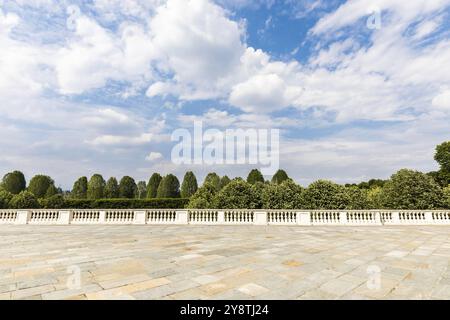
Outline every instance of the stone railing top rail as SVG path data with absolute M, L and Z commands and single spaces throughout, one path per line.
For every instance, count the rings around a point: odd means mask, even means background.
M 109 211 L 134 212 L 137 211 L 205 211 L 246 212 L 281 212 L 279 211 L 288 212 L 361 212 L 418 212 L 449 212 L 450 209 L 195 209 L 177 208 L 169 209 L 171 208 L 159 209 L 146 208 L 136 209 L 118 209 L 114 208 L 90 209 L 67 208 L 55 209 L 44 209 L 36 208 L 34 209 L 0 209 L 0 212 L 34 211 L 44 212 L 67 211 L 84 211 L 88 212 Z
M 362 225 L 366 226 L 387 225 L 450 225 L 450 210 L 385 210 L 381 209 L 375 210 L 287 210 L 241 209 L 230 210 L 226 209 L 99 209 L 30 209 L 14 210 L 0 210 L 0 224 L 58 224 L 63 225 L 76 224 L 191 224 L 226 225 L 230 224 L 278 225 L 299 225 L 303 226 L 320 225 Z

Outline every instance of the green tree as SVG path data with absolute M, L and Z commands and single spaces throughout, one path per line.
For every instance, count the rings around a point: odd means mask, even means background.
M 290 178 L 288 177 L 287 173 L 284 170 L 280 169 L 273 175 L 271 182 L 273 183 L 280 184 L 284 181 Z
M 434 158 L 438 163 L 440 167 L 440 171 L 431 172 L 429 173 L 438 184 L 443 188 L 450 184 L 450 141 L 446 141 L 436 147 Z
M 128 176 L 124 176 L 120 181 L 119 186 L 119 197 L 122 198 L 126 198 L 131 199 L 135 197 L 137 186 L 134 179 L 133 178 Z
M 346 187 L 345 190 L 347 194 L 348 200 L 349 201 L 346 207 L 346 209 L 355 210 L 368 209 L 370 208 L 368 198 L 368 194 L 370 189 L 351 186 L 352 187 Z
M 378 209 L 383 208 L 383 203 L 382 199 L 383 191 L 382 187 L 377 186 L 370 189 L 367 193 L 367 205 L 369 209 Z
M 180 184 L 178 178 L 172 174 L 167 174 L 161 181 L 157 191 L 157 198 L 176 198 L 180 197 L 180 190 L 179 192 Z
M 33 209 L 40 208 L 40 206 L 36 196 L 32 193 L 28 191 L 22 191 L 22 192 L 16 195 L 14 195 L 9 204 L 10 207 L 16 209 Z
M 255 184 L 251 185 L 251 189 L 253 197 L 252 202 L 252 207 L 258 209 L 264 208 L 264 201 L 263 197 L 266 187 L 267 189 L 268 184 L 261 182 L 256 182 Z
M 9 207 L 9 204 L 14 195 L 11 193 L 0 187 L 0 209 L 5 209 Z
M 42 175 L 35 175 L 30 181 L 28 188 L 28 191 L 32 193 L 37 198 L 44 198 L 49 187 L 54 184 L 54 180 L 49 177 L 50 176 Z
M 214 200 L 215 207 L 222 209 L 242 209 L 246 208 L 253 209 L 257 201 L 255 201 L 255 195 L 253 194 L 252 185 L 243 180 L 239 178 L 240 179 L 233 179 L 230 183 L 217 193 Z
M 439 164 L 441 169 L 442 170 L 446 172 L 450 172 L 450 141 L 446 141 L 436 147 L 434 158 Z
M 214 208 L 214 199 L 217 192 L 214 186 L 208 183 L 206 183 L 201 186 L 192 196 L 189 201 L 187 207 L 193 209 L 207 209 Z
M 254 184 L 258 182 L 260 182 L 264 183 L 264 178 L 261 172 L 257 169 L 252 169 L 254 170 L 251 170 L 247 177 L 247 182 L 253 185 Z
M 450 185 L 446 186 L 448 187 L 445 187 L 443 191 L 444 195 L 444 204 L 446 208 L 450 209 Z
M 307 189 L 302 193 L 302 202 L 304 207 L 308 209 L 343 209 L 347 207 L 349 203 L 349 198 L 344 186 L 339 185 L 333 182 L 325 180 L 319 180 L 309 185 Z
M 392 209 L 433 209 L 442 207 L 443 192 L 437 183 L 428 175 L 417 171 L 405 169 L 401 169 L 397 173 L 393 174 L 388 182 L 384 185 L 383 190 L 382 200 L 384 207 Z
M 301 196 L 303 191 L 303 188 L 295 183 L 292 179 L 284 180 L 281 184 L 271 183 L 264 188 L 262 196 L 263 200 L 263 208 L 268 209 L 299 209 L 302 205 L 301 200 L 302 200 Z
M 137 183 L 136 198 L 141 199 L 145 199 L 147 194 L 147 186 L 145 181 L 140 181 Z
M 53 196 L 58 194 L 59 192 L 58 188 L 53 184 L 51 185 L 50 185 L 46 192 L 45 197 L 45 198 L 49 198 Z
M 158 173 L 153 173 L 147 185 L 147 198 L 156 198 L 158 188 L 162 179 L 161 175 Z
M 114 199 L 119 198 L 119 186 L 116 178 L 114 177 L 110 177 L 107 182 L 105 188 L 104 193 L 104 197 L 110 199 Z
M 87 177 L 83 176 L 84 177 L 81 177 L 74 183 L 70 196 L 75 199 L 86 199 L 87 197 L 88 182 Z
M 218 192 L 220 189 L 220 176 L 213 172 L 212 173 L 208 173 L 208 174 L 205 179 L 203 183 L 208 183 L 214 186 L 214 187 Z
M 106 183 L 101 174 L 94 174 L 89 181 L 87 191 L 87 198 L 90 199 L 102 199 L 104 196 L 104 191 Z
M 55 194 L 55 195 L 45 198 L 38 199 L 38 201 L 40 205 L 40 207 L 47 209 L 61 209 L 65 208 L 66 203 L 62 194 Z
M 181 197 L 184 198 L 189 198 L 197 191 L 198 187 L 197 180 L 193 172 L 192 171 L 188 171 L 185 175 L 181 186 Z
M 14 171 L 9 173 L 8 173 L 3 177 L 2 181 L 2 185 L 5 190 L 13 194 L 18 194 L 26 188 L 26 181 L 24 176 L 22 172 L 18 171 Z
M 226 174 L 225 176 L 223 176 L 220 180 L 219 186 L 219 190 L 223 189 L 231 180 Z

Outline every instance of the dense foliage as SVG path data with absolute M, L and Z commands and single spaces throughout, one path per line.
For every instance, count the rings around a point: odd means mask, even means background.
M 436 147 L 435 158 L 441 168 L 437 171 L 425 173 L 407 169 L 403 169 L 392 175 L 389 180 L 374 179 L 356 184 L 341 185 L 328 180 L 317 180 L 304 189 L 289 178 L 285 170 L 278 170 L 270 181 L 265 181 L 261 173 L 256 168 L 248 174 L 247 179 L 237 178 L 231 180 L 226 176 L 221 177 L 213 172 L 207 175 L 203 184 L 199 187 L 194 173 L 190 171 L 185 174 L 181 188 L 177 177 L 169 173 L 163 179 L 159 173 L 153 173 L 147 184 L 141 180 L 137 185 L 132 177 L 125 176 L 117 184 L 117 178 L 111 177 L 106 183 L 100 174 L 93 175 L 89 180 L 85 177 L 79 178 L 74 184 L 71 192 L 64 192 L 56 186 L 52 178 L 44 175 L 33 176 L 27 188 L 25 178 L 19 170 L 4 174 L 0 188 L 0 208 L 93 208 L 97 209 L 104 208 L 207 208 L 240 209 L 245 208 L 282 209 L 431 209 L 450 208 L 450 142 L 445 142 Z
M 271 182 L 273 183 L 280 184 L 284 181 L 288 179 L 290 179 L 285 171 L 280 169 L 280 170 L 277 171 L 272 178 Z
M 406 169 L 402 169 L 392 176 L 390 180 L 384 186 L 382 194 L 382 206 L 387 208 L 408 209 L 432 209 L 441 208 L 443 205 L 443 191 L 435 181 L 429 176 L 420 172 Z
M 247 177 L 247 182 L 253 185 L 254 184 L 258 182 L 264 183 L 264 178 L 261 172 L 257 169 L 252 169 L 254 170 L 251 170 Z
M 66 199 L 65 201 L 64 208 L 71 209 L 71 208 L 88 209 L 144 209 L 179 208 L 183 208 L 188 204 L 189 199 L 179 198 L 173 199 L 99 199 L 95 200 L 77 199 Z
M 14 171 L 9 173 L 8 173 L 4 176 L 2 180 L 1 185 L 4 189 L 12 194 L 18 194 L 26 189 L 26 181 L 24 175 L 21 171 Z
M 128 176 L 124 176 L 120 181 L 119 186 L 119 197 L 121 198 L 125 198 L 130 199 L 134 198 L 137 192 L 137 186 L 134 179 L 133 178 Z
M 30 181 L 29 185 L 27 190 L 33 194 L 36 198 L 44 198 L 47 192 L 47 191 L 54 183 L 53 179 L 48 176 L 44 175 L 35 175 Z
M 106 183 L 102 176 L 99 174 L 94 174 L 91 178 L 88 183 L 87 194 L 87 198 L 90 199 L 100 199 L 104 197 L 104 191 Z
M 86 199 L 87 197 L 88 182 L 87 177 L 83 176 L 84 177 L 80 177 L 74 184 L 72 189 L 71 196 L 72 197 L 76 199 Z
M 149 180 L 148 184 L 147 185 L 147 198 L 156 198 L 157 196 L 157 191 L 160 183 L 162 179 L 162 176 L 158 173 L 153 173 Z
M 180 197 L 180 190 L 179 192 L 180 184 L 178 178 L 172 174 L 167 174 L 161 181 L 158 188 L 157 193 L 157 198 L 175 198 Z
M 213 203 L 216 208 L 230 209 L 249 208 L 249 209 L 256 208 L 255 199 L 255 195 L 253 194 L 253 190 L 251 184 L 239 178 L 238 179 L 234 179 L 226 186 L 221 190 L 218 193 L 215 197 Z
M 181 197 L 185 198 L 189 198 L 190 197 L 197 191 L 198 187 L 197 179 L 192 171 L 188 171 L 185 175 L 181 187 Z
M 112 177 L 108 179 L 108 180 L 105 187 L 104 194 L 105 198 L 111 199 L 118 198 L 119 198 L 119 186 L 116 178 L 114 177 Z M 78 198 L 81 199 L 83 198 Z
M 39 203 L 37 199 L 34 194 L 28 191 L 22 191 L 22 192 L 18 194 L 13 196 L 9 203 L 9 207 L 11 208 L 18 209 L 26 209 L 39 208 Z
M 216 188 L 211 184 L 209 183 L 204 183 L 190 199 L 188 206 L 188 208 L 198 208 L 207 209 L 214 208 L 214 199 L 217 192 Z

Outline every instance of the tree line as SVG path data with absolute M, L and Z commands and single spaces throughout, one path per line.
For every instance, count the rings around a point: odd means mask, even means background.
M 240 178 L 231 179 L 227 176 L 220 177 L 216 172 L 209 173 L 200 188 L 195 174 L 191 171 L 186 172 L 181 184 L 176 176 L 172 174 L 162 176 L 158 173 L 153 173 L 148 182 L 142 181 L 136 182 L 132 177 L 124 176 L 118 181 L 114 176 L 105 181 L 101 174 L 94 174 L 91 178 L 81 177 L 75 182 L 71 191 L 64 191 L 56 187 L 53 179 L 45 175 L 33 176 L 27 187 L 23 172 L 15 171 L 5 174 L 0 185 L 0 208 L 62 208 L 69 205 L 96 203 L 107 207 L 136 205 L 141 207 L 153 203 L 148 201 L 132 201 L 130 200 L 173 199 L 186 199 L 186 201 L 160 201 L 153 204 L 174 206 L 187 204 L 187 208 L 217 208 L 232 209 L 241 208 L 290 209 L 376 209 L 380 208 L 393 209 L 429 209 L 450 208 L 450 140 L 437 146 L 434 158 L 439 163 L 440 169 L 434 172 L 424 173 L 415 170 L 403 169 L 392 175 L 388 180 L 374 179 L 356 184 L 341 185 L 327 180 L 317 180 L 305 188 L 295 183 L 284 170 L 279 169 L 269 182 L 258 169 L 251 170 L 246 179 Z

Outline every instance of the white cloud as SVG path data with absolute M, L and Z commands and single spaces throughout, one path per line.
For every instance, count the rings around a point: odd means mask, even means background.
M 450 111 L 450 90 L 446 89 L 448 90 L 444 90 L 434 97 L 432 101 L 432 105 L 440 110 L 446 111 Z
M 238 107 L 247 112 L 251 112 L 274 111 L 281 108 L 286 107 L 292 102 L 289 98 L 288 87 L 284 81 L 277 74 L 257 75 L 242 83 L 240 83 L 233 87 L 229 98 L 230 103 Z
M 145 133 L 138 136 L 128 136 L 108 135 L 104 135 L 97 137 L 91 141 L 87 142 L 95 146 L 100 146 L 104 145 L 109 146 L 132 146 L 149 143 L 152 139 L 153 134 Z
M 151 20 L 150 24 L 153 35 L 153 43 L 160 50 L 163 66 L 174 73 L 173 80 L 184 87 L 183 95 L 185 99 L 196 97 L 212 97 L 220 95 L 221 82 L 238 63 L 245 48 L 241 41 L 243 31 L 238 23 L 229 19 L 223 9 L 207 0 L 169 0 L 166 4 L 158 8 L 156 14 Z
M 118 34 L 114 34 L 102 27 L 93 20 L 85 16 L 81 16 L 75 20 L 76 24 L 75 34 L 66 46 L 60 49 L 57 54 L 55 67 L 60 91 L 64 94 L 80 94 L 87 90 L 104 87 L 108 80 L 127 81 L 138 81 L 144 78 L 150 80 L 152 76 L 150 62 L 156 52 L 148 35 L 142 27 L 134 24 L 122 25 Z
M 157 152 L 150 152 L 150 154 L 144 159 L 148 161 L 153 161 L 158 160 L 163 158 L 163 155 L 161 153 Z

